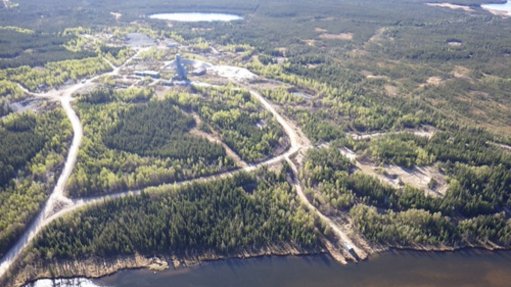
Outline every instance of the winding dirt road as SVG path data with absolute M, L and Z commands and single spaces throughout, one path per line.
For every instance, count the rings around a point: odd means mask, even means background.
M 15 244 L 0 261 L 0 278 L 2 278 L 13 264 L 43 228 L 58 218 L 64 215 L 81 208 L 124 197 L 142 194 L 141 190 L 129 191 L 89 198 L 71 200 L 65 196 L 65 186 L 75 166 L 81 141 L 83 136 L 83 128 L 78 117 L 70 104 L 73 100 L 72 95 L 81 89 L 90 85 L 100 77 L 118 74 L 121 68 L 127 64 L 140 53 L 142 49 L 129 59 L 121 67 L 116 67 L 110 63 L 113 69 L 112 71 L 104 74 L 98 75 L 86 81 L 73 85 L 62 90 L 53 90 L 44 94 L 37 94 L 24 90 L 31 95 L 60 101 L 63 108 L 72 125 L 74 134 L 72 142 L 63 171 L 53 191 L 44 207 Z M 290 141 L 290 148 L 284 153 L 260 163 L 249 165 L 236 170 L 174 183 L 161 185 L 158 187 L 173 187 L 177 188 L 192 184 L 206 182 L 231 177 L 242 172 L 251 172 L 265 166 L 270 166 L 288 160 L 298 180 L 298 170 L 291 158 L 299 153 L 313 147 L 311 143 L 298 127 L 279 113 L 273 105 L 258 92 L 239 82 L 237 77 L 231 80 L 249 89 L 252 96 L 260 102 L 262 106 L 274 116 L 278 123 L 282 126 Z M 309 201 L 303 192 L 301 185 L 297 179 L 294 185 L 300 199 L 307 208 L 318 215 L 320 219 L 330 226 L 346 249 L 353 249 L 362 259 L 365 255 L 363 251 L 357 248 L 343 230 L 333 221 L 324 215 L 315 207 Z
M 65 214 L 61 211 L 70 211 L 75 209 L 80 206 L 65 196 L 65 187 L 76 163 L 79 150 L 83 135 L 83 128 L 79 119 L 71 104 L 74 99 L 72 95 L 78 91 L 93 84 L 99 77 L 118 75 L 121 68 L 133 60 L 142 50 L 140 50 L 130 58 L 120 67 L 116 67 L 107 61 L 112 67 L 112 71 L 98 75 L 89 79 L 67 87 L 61 90 L 51 90 L 46 93 L 34 93 L 29 91 L 24 87 L 19 85 L 24 92 L 32 96 L 40 98 L 46 98 L 52 100 L 59 101 L 72 125 L 73 133 L 73 137 L 64 166 L 64 168 L 53 190 L 43 208 L 15 244 L 4 256 L 0 262 L 0 278 L 2 278 L 21 253 L 42 229 L 56 218 L 57 214 Z

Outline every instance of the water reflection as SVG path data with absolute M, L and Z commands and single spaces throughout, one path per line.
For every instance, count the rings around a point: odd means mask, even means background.
M 244 260 L 230 260 L 214 262 L 191 268 L 154 273 L 147 270 L 134 270 L 122 271 L 110 276 L 95 280 L 71 282 L 57 281 L 58 285 L 30 285 L 40 287 L 52 286 L 66 287 L 73 286 L 102 287 L 106 286 L 117 287 L 175 287 L 179 286 L 196 287 L 208 286 L 213 287 L 264 287 L 268 286 L 295 287 L 373 287 L 403 287 L 407 286 L 428 287 L 450 287 L 454 286 L 471 287 L 511 287 L 511 252 L 491 252 L 480 250 L 466 250 L 452 253 L 439 253 L 404 251 L 392 251 L 375 256 L 366 262 L 341 266 L 327 256 L 289 257 L 267 257 Z

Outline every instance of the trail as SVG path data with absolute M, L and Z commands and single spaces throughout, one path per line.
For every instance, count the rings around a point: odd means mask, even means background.
M 73 100 L 72 95 L 85 87 L 90 86 L 93 82 L 101 77 L 111 75 L 117 75 L 122 67 L 129 63 L 132 59 L 138 55 L 139 51 L 125 62 L 121 67 L 114 67 L 108 60 L 107 62 L 112 66 L 113 71 L 98 75 L 85 81 L 69 86 L 61 90 L 51 90 L 45 93 L 34 93 L 29 91 L 24 87 L 19 85 L 22 90 L 28 94 L 35 97 L 59 101 L 72 125 L 73 133 L 73 137 L 64 166 L 64 168 L 51 194 L 41 210 L 29 226 L 15 244 L 4 256 L 0 262 L 0 278 L 2 278 L 21 253 L 42 229 L 56 218 L 54 214 L 61 214 L 65 210 L 70 211 L 75 209 L 78 205 L 65 196 L 65 187 L 76 163 L 79 150 L 83 135 L 83 128 L 79 119 L 71 104 Z
M 269 101 L 264 98 L 261 94 L 251 89 L 250 92 L 268 111 L 272 113 L 284 130 L 290 139 L 291 147 L 288 152 L 283 155 L 283 157 L 289 164 L 295 176 L 293 184 L 299 198 L 302 202 L 309 210 L 317 215 L 325 223 L 332 229 L 344 248 L 349 253 L 352 248 L 359 258 L 352 257 L 355 261 L 367 258 L 367 253 L 363 250 L 357 247 L 354 243 L 348 236 L 345 231 L 340 228 L 335 222 L 323 214 L 311 203 L 303 191 L 302 185 L 298 178 L 299 178 L 298 168 L 295 163 L 291 158 L 299 153 L 304 154 L 309 149 L 313 147 L 309 139 L 305 136 L 301 130 L 290 121 L 282 116 Z M 344 259 L 335 254 L 331 254 L 334 258 L 342 263 L 346 263 Z
M 430 139 L 435 135 L 436 131 L 433 127 L 427 127 L 423 129 L 416 129 L 418 130 L 412 129 L 400 131 L 382 132 L 371 133 L 369 134 L 350 133 L 346 134 L 352 138 L 352 139 L 357 140 L 362 140 L 369 139 L 386 136 L 387 135 L 391 135 L 408 134 L 406 133 L 412 134 L 418 137 L 422 137 Z
M 72 95 L 79 90 L 90 85 L 99 78 L 110 75 L 118 75 L 120 69 L 129 63 L 141 52 L 149 48 L 139 50 L 120 67 L 116 67 L 105 59 L 114 69 L 110 72 L 98 75 L 83 82 L 72 85 L 62 90 L 52 90 L 46 93 L 39 94 L 31 92 L 20 86 L 25 91 L 30 95 L 60 101 L 63 108 L 73 127 L 73 140 L 62 172 L 53 191 L 44 207 L 15 244 L 0 261 L 0 278 L 2 278 L 13 264 L 41 230 L 59 217 L 85 207 L 129 196 L 140 195 L 142 191 L 136 190 L 80 199 L 72 200 L 65 196 L 65 186 L 75 166 L 81 141 L 83 136 L 83 128 L 78 117 L 70 104 L 73 100 Z M 242 172 L 252 172 L 262 167 L 275 165 L 285 160 L 289 162 L 295 174 L 296 181 L 294 185 L 300 199 L 310 211 L 314 212 L 326 223 L 331 227 L 346 249 L 353 248 L 360 258 L 365 258 L 365 252 L 356 247 L 343 230 L 333 221 L 324 215 L 311 204 L 303 192 L 302 187 L 298 180 L 298 170 L 291 158 L 313 147 L 308 139 L 297 126 L 279 113 L 271 103 L 258 92 L 239 82 L 238 74 L 233 74 L 231 80 L 249 89 L 252 96 L 259 101 L 264 108 L 271 113 L 283 128 L 290 141 L 290 148 L 284 153 L 257 164 L 246 165 L 242 168 L 214 175 L 206 176 L 184 181 L 156 186 L 167 188 L 173 187 L 177 188 L 197 183 L 202 183 L 231 177 Z M 337 260 L 343 261 L 334 256 Z M 151 186 L 148 190 L 150 193 Z

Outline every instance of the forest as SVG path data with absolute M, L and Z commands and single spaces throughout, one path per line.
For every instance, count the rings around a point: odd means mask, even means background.
M 44 66 L 46 63 L 71 59 L 80 59 L 94 56 L 96 53 L 82 51 L 74 53 L 65 48 L 64 44 L 69 41 L 71 37 L 62 36 L 52 33 L 37 32 L 30 30 L 17 27 L 0 27 L 0 39 L 2 39 L 2 43 L 0 46 L 0 68 L 15 68 L 21 66 Z
M 196 93 L 192 94 L 174 93 L 169 93 L 166 97 L 187 111 L 194 112 L 200 115 L 211 128 L 219 133 L 223 141 L 238 154 L 244 160 L 251 162 L 259 162 L 270 157 L 286 147 L 283 131 L 268 112 L 264 111 L 256 100 L 252 98 L 248 91 L 239 89 L 229 85 L 225 87 L 205 88 L 195 87 Z
M 13 9 L 0 9 L 0 208 L 0 256 L 8 249 L 45 200 L 60 171 L 72 133 L 64 114 L 49 104 L 36 113 L 14 114 L 9 104 L 24 97 L 18 84 L 32 91 L 44 91 L 112 70 L 108 61 L 118 66 L 135 52 L 128 47 L 102 45 L 86 37 L 87 32 L 100 38 L 111 34 L 118 43 L 128 31 L 142 32 L 161 40 L 164 36 L 189 45 L 187 52 L 205 57 L 220 50 L 216 63 L 242 67 L 289 88 L 261 88 L 262 94 L 301 128 L 315 146 L 307 152 L 299 175 L 308 198 L 322 213 L 336 220 L 349 222 L 368 242 L 386 247 L 511 247 L 511 154 L 497 144 L 511 145 L 511 69 L 510 20 L 483 11 L 478 4 L 489 1 L 460 0 L 455 3 L 470 5 L 472 12 L 432 7 L 424 0 L 330 0 L 282 2 L 270 0 L 186 0 L 108 1 L 90 0 L 88 6 L 65 0 L 23 0 Z M 192 256 L 208 253 L 228 256 L 264 248 L 291 245 L 310 252 L 321 250 L 325 229 L 299 203 L 285 173 L 266 171 L 172 189 L 172 183 L 236 169 L 236 165 L 221 146 L 196 135 L 197 130 L 220 139 L 249 164 L 261 162 L 284 151 L 290 145 L 281 128 L 247 91 L 234 86 L 179 88 L 164 95 L 147 86 L 123 88 L 111 86 L 107 78 L 105 84 L 79 95 L 73 104 L 85 131 L 76 166 L 66 188 L 71 198 L 88 197 L 167 184 L 163 187 L 146 189 L 142 195 L 102 203 L 66 216 L 48 226 L 18 264 L 20 268 L 57 262 L 138 254 Z M 398 189 L 362 172 L 338 150 L 346 146 L 385 174 L 385 165 L 395 165 L 409 171 L 417 167 L 434 167 L 446 178 L 446 193 L 434 197 L 419 189 L 405 184 Z M 147 15 L 164 10 L 196 11 L 199 6 L 203 12 L 227 12 L 243 16 L 245 20 L 232 23 L 169 23 L 147 19 Z M 139 57 L 155 61 L 169 56 L 151 49 Z M 353 140 L 352 134 L 388 133 L 368 140 Z M 431 137 L 417 136 L 412 133 L 427 127 L 434 131 Z M 123 15 L 118 19 L 110 14 L 111 10 Z
M 354 222 L 357 229 L 368 239 L 373 242 L 398 247 L 414 247 L 422 245 L 437 246 L 441 245 L 458 247 L 467 246 L 485 246 L 492 243 L 504 246 L 511 247 L 511 222 L 508 218 L 508 211 L 511 206 L 511 171 L 501 164 L 494 166 L 470 166 L 460 162 L 454 163 L 449 174 L 451 178 L 445 197 L 430 197 L 422 191 L 406 185 L 403 190 L 398 190 L 381 182 L 377 179 L 363 174 L 343 156 L 336 146 L 319 150 L 313 150 L 308 153 L 302 173 L 303 180 L 314 203 L 328 214 L 337 214 L 341 212 L 347 212 Z
M 77 60 L 67 60 L 56 62 L 50 62 L 44 65 L 43 69 L 28 67 L 30 66 L 23 66 L 15 68 L 11 68 L 0 70 L 0 79 L 19 83 L 20 84 L 31 91 L 44 90 L 62 85 L 69 80 L 77 81 L 79 79 L 85 77 L 91 77 L 101 72 L 105 72 L 111 70 L 110 64 L 98 57 L 93 57 Z
M 448 165 L 452 163 L 461 163 L 469 165 L 480 166 L 484 165 L 495 166 L 501 164 L 507 167 L 511 167 L 511 155 L 491 143 L 493 138 L 487 133 L 479 129 L 459 129 L 461 130 L 448 132 L 442 131 L 437 132 L 429 139 L 426 137 L 417 136 L 410 133 L 390 134 L 375 138 L 369 141 L 350 141 L 346 142 L 347 146 L 352 148 L 358 152 L 366 154 L 381 164 L 387 164 L 391 163 L 410 168 L 414 166 L 423 166 L 430 165 L 438 161 Z
M 55 174 L 60 171 L 71 135 L 71 127 L 60 110 L 51 110 L 42 114 L 27 113 L 23 114 L 12 114 L 0 121 L 0 222 L 0 257 L 6 251 L 19 236 L 27 223 L 31 220 L 40 209 L 56 180 Z
M 76 168 L 70 179 L 69 190 L 72 197 L 85 196 L 144 188 L 148 186 L 177 181 L 220 172 L 234 168 L 234 164 L 220 145 L 212 143 L 205 139 L 191 134 L 191 129 L 197 125 L 192 116 L 183 112 L 172 101 L 156 99 L 152 90 L 148 88 L 113 89 L 107 86 L 100 86 L 81 95 L 77 109 L 84 126 L 85 138 L 81 147 Z
M 212 145 L 207 139 L 200 139 L 187 134 L 196 124 L 192 116 L 187 116 L 174 105 L 171 102 L 167 101 L 162 103 L 152 102 L 142 106 L 137 106 L 123 114 L 120 115 L 121 121 L 107 133 L 104 139 L 106 146 L 113 149 L 117 149 L 146 156 L 152 156 L 167 157 L 175 159 L 190 159 L 194 161 L 203 160 L 208 164 L 212 164 L 218 159 L 226 156 L 225 152 L 221 146 L 217 145 Z
M 262 171 L 257 176 L 241 174 L 231 178 L 196 184 L 177 189 L 170 186 L 149 189 L 142 195 L 104 203 L 56 221 L 40 235 L 24 261 L 33 264 L 41 264 L 66 260 L 139 254 L 148 256 L 157 255 L 173 255 L 179 258 L 191 257 L 207 253 L 230 256 L 245 252 L 257 252 L 263 249 L 291 245 L 301 250 L 311 251 L 320 250 L 319 236 L 314 217 L 299 206 L 294 190 L 285 180 L 286 174 L 280 172 Z

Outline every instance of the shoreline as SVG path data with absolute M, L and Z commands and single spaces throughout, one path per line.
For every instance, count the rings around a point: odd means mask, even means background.
M 511 2 L 506 0 L 500 0 L 494 3 L 487 3 L 480 5 L 481 9 L 485 10 L 493 15 L 498 16 L 505 18 L 511 17 L 511 11 L 506 9 L 502 9 L 494 8 L 493 4 L 494 5 L 510 5 L 511 7 Z
M 308 250 L 289 245 L 267 247 L 257 251 L 244 251 L 230 255 L 219 255 L 212 252 L 207 252 L 202 254 L 181 256 L 173 255 L 164 255 L 146 256 L 138 254 L 126 256 L 122 256 L 107 258 L 93 258 L 78 260 L 65 260 L 50 262 L 38 262 L 37 265 L 31 265 L 23 266 L 20 271 L 13 270 L 13 276 L 0 282 L 9 286 L 24 286 L 38 280 L 47 279 L 69 279 L 79 277 L 89 279 L 96 279 L 109 276 L 124 270 L 130 270 L 145 269 L 160 272 L 170 269 L 179 270 L 191 269 L 204 263 L 233 259 L 248 259 L 272 256 L 279 257 L 294 256 L 298 257 L 325 254 L 329 254 L 325 249 L 321 248 L 317 250 L 312 249 Z
M 279 247 L 275 246 L 262 249 L 258 251 L 245 251 L 232 255 L 220 255 L 210 252 L 198 255 L 183 256 L 167 255 L 157 255 L 150 257 L 138 254 L 108 258 L 93 258 L 82 260 L 67 260 L 49 263 L 40 262 L 35 268 L 30 266 L 17 273 L 4 283 L 9 283 L 13 286 L 23 286 L 44 279 L 70 279 L 74 278 L 97 279 L 107 277 L 121 271 L 146 269 L 155 272 L 161 272 L 171 269 L 178 271 L 193 271 L 194 267 L 214 262 L 235 259 L 241 260 L 268 257 L 303 257 L 321 255 L 328 255 L 332 260 L 337 261 L 328 251 L 323 248 L 318 250 L 307 250 L 288 245 Z M 511 252 L 510 248 L 500 246 L 480 245 L 468 245 L 464 246 L 421 246 L 409 247 L 401 246 L 372 246 L 373 252 L 362 262 L 371 261 L 382 253 L 405 252 L 416 252 L 425 254 L 432 253 L 452 253 L 466 251 L 505 252 Z

